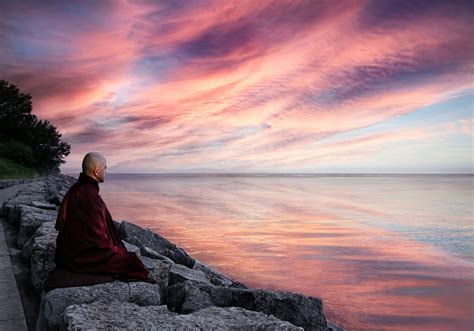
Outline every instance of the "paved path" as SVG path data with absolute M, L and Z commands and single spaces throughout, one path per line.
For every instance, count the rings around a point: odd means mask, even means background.
M 27 326 L 24 312 L 20 295 L 15 277 L 11 258 L 5 235 L 4 223 L 1 220 L 0 225 L 0 331 L 27 330 Z M 3 204 L 3 202 L 14 196 L 18 190 L 19 190 L 29 184 L 20 184 L 0 190 L 0 209 Z

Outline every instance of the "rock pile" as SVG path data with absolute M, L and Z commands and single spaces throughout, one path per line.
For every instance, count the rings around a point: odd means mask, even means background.
M 338 329 L 325 321 L 322 301 L 317 298 L 293 293 L 250 288 L 245 285 L 235 281 L 193 258 L 184 250 L 157 234 L 127 221 L 114 222 L 128 250 L 137 254 L 157 284 L 141 282 L 127 283 L 118 281 L 90 286 L 55 289 L 44 294 L 43 286 L 50 271 L 55 268 L 54 259 L 57 232 L 54 227 L 58 206 L 68 189 L 76 180 L 71 176 L 55 175 L 33 182 L 11 199 L 4 203 L 2 210 L 3 216 L 19 230 L 17 244 L 22 251 L 21 258 L 30 265 L 30 281 L 42 298 L 36 330 L 117 329 L 173 329 L 194 330 L 209 329 L 230 330 L 234 329 L 253 330 L 334 330 Z

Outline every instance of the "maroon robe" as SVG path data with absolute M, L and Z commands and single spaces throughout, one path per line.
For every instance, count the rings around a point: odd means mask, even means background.
M 60 206 L 56 223 L 56 228 L 59 232 L 57 237 L 55 258 L 56 268 L 49 275 L 44 287 L 46 292 L 54 288 L 90 285 L 108 282 L 118 279 L 124 281 L 142 281 L 156 283 L 148 277 L 148 272 L 143 264 L 136 254 L 127 251 L 114 224 L 111 216 L 104 202 L 99 195 L 99 185 L 95 179 L 81 173 L 78 180 L 67 192 Z

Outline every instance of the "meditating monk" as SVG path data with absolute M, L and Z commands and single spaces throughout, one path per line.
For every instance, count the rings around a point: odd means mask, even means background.
M 128 282 L 135 281 L 156 282 L 148 278 L 148 272 L 143 264 L 136 254 L 128 252 L 121 240 L 108 209 L 99 194 L 99 184 L 105 180 L 107 166 L 105 158 L 98 153 L 90 152 L 83 158 L 82 169 L 78 180 L 67 192 L 60 206 L 55 227 L 59 232 L 57 237 L 55 258 L 56 268 L 50 272 L 44 287 L 45 292 L 55 288 L 62 287 L 82 286 L 110 282 L 117 279 Z

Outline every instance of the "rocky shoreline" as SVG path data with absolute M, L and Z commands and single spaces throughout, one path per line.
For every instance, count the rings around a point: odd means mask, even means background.
M 16 245 L 21 252 L 20 257 L 30 269 L 29 280 L 40 300 L 36 330 L 122 329 L 241 330 L 343 330 L 327 322 L 323 312 L 323 304 L 321 299 L 294 293 L 251 288 L 224 275 L 195 259 L 184 250 L 157 234 L 127 221 L 114 222 L 126 247 L 140 258 L 157 284 L 141 282 L 127 283 L 119 281 L 89 286 L 56 289 L 47 293 L 43 293 L 43 285 L 49 273 L 54 267 L 54 257 L 57 233 L 54 227 L 58 206 L 68 188 L 77 180 L 73 176 L 56 175 L 33 181 L 13 198 L 4 203 L 1 212 L 8 223 L 18 230 Z

